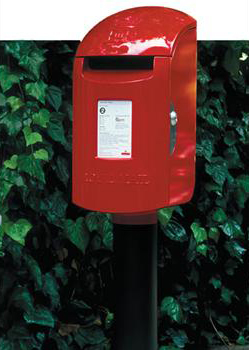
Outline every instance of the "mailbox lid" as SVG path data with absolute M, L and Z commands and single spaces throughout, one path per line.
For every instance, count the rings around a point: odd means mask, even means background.
M 196 21 L 188 15 L 182 12 L 168 8 L 156 6 L 150 6 L 146 7 L 139 7 L 126 10 L 113 14 L 97 24 L 84 38 L 80 44 L 77 51 L 76 56 L 80 57 L 89 56 L 106 56 L 129 55 L 158 56 L 172 56 L 177 39 L 180 35 L 188 30 L 196 27 Z

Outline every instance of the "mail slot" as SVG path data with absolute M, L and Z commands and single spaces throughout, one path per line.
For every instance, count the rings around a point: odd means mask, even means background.
M 127 10 L 114 14 L 97 24 L 85 37 L 79 45 L 74 62 L 73 83 L 73 202 L 78 205 L 87 209 L 113 213 L 139 213 L 188 202 L 193 194 L 195 179 L 196 111 L 196 21 L 188 15 L 179 11 L 162 7 L 141 7 Z

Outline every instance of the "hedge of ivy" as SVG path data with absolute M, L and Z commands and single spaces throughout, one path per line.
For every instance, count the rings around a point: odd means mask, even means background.
M 107 214 L 88 212 L 71 204 L 72 74 L 73 58 L 78 42 L 38 42 L 18 41 L 0 43 L 0 196 L 2 224 L 0 230 L 0 350 L 19 349 L 73 349 L 109 350 L 113 333 L 113 310 L 112 225 Z M 197 174 L 195 194 L 191 202 L 183 206 L 159 210 L 159 258 L 158 262 L 159 284 L 159 350 L 194 349 L 203 349 L 220 344 L 231 344 L 244 345 L 249 343 L 248 305 L 249 301 L 248 277 L 249 255 L 247 216 L 249 191 L 249 85 L 249 42 L 198 42 L 198 89 Z

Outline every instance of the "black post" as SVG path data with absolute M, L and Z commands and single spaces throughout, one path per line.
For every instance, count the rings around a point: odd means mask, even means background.
M 115 336 L 113 350 L 157 350 L 157 224 L 152 224 L 140 225 L 114 224 L 114 245 L 115 263 L 114 267 L 116 291 L 115 326 Z

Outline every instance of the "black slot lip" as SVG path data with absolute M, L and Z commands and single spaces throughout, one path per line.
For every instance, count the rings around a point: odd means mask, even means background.
M 124 55 L 122 56 L 88 56 L 84 58 L 86 61 L 87 67 L 91 70 L 98 70 L 102 71 L 109 70 L 121 71 L 130 70 L 152 70 L 154 62 L 154 56 L 140 56 Z

